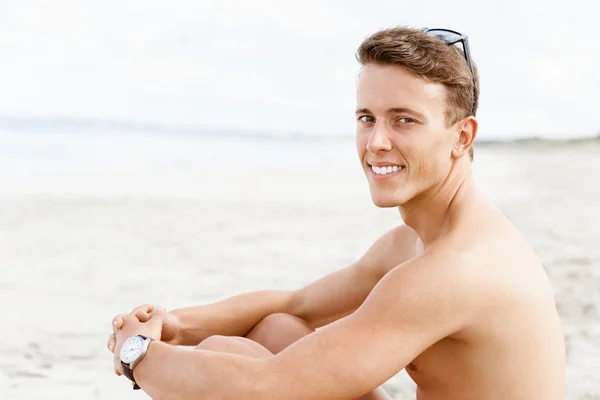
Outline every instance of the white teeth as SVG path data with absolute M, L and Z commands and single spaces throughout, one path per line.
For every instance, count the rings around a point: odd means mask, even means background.
M 379 175 L 385 175 L 391 173 L 396 172 L 402 169 L 402 167 L 396 166 L 385 166 L 383 167 L 371 166 L 373 172 Z

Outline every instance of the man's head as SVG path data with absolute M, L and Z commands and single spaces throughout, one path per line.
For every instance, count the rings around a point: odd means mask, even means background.
M 477 71 L 474 65 L 472 74 L 463 54 L 458 48 L 420 30 L 408 28 L 394 28 L 375 33 L 365 40 L 358 49 L 357 58 L 363 67 L 359 78 L 357 94 L 357 148 L 370 184 L 373 201 L 380 207 L 399 206 L 423 193 L 440 186 L 449 176 L 454 165 L 473 158 L 472 146 L 477 130 L 477 123 L 473 115 L 476 111 L 479 88 Z

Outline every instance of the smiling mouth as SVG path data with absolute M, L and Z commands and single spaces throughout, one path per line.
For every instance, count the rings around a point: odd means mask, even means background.
M 391 165 L 379 167 L 377 166 L 371 165 L 370 164 L 371 170 L 375 175 L 380 176 L 385 176 L 389 175 L 394 174 L 403 170 L 405 168 L 404 167 L 397 165 Z

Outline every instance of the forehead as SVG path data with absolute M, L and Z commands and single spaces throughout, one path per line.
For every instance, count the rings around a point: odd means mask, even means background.
M 357 90 L 357 108 L 368 108 L 374 112 L 381 111 L 396 107 L 404 107 L 414 109 L 426 115 L 438 114 L 445 111 L 446 89 L 442 84 L 431 82 L 418 77 L 402 66 L 392 65 L 367 64 L 362 70 L 359 78 Z

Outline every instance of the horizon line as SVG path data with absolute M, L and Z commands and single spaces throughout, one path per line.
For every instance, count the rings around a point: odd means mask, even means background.
M 139 130 L 151 133 L 164 133 L 171 132 L 179 134 L 198 134 L 206 136 L 224 135 L 230 137 L 235 137 L 285 139 L 320 139 L 347 139 L 355 137 L 344 133 L 316 133 L 316 132 L 260 130 L 250 128 L 205 126 L 193 124 L 184 125 L 180 124 L 158 122 L 140 121 L 125 119 L 88 117 L 43 116 L 0 116 L 0 128 L 17 128 L 13 125 L 29 123 L 45 125 L 63 125 L 77 127 L 94 127 L 123 128 L 131 130 Z M 590 140 L 600 140 L 600 130 L 596 133 L 565 136 L 545 136 L 529 133 L 515 134 L 508 137 L 497 134 L 476 139 L 476 143 L 499 143 L 532 141 L 567 142 Z

